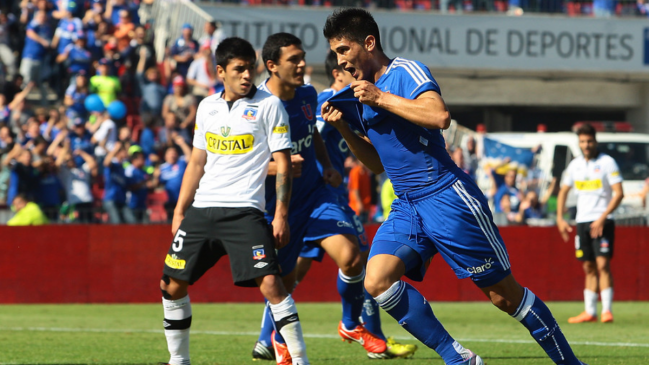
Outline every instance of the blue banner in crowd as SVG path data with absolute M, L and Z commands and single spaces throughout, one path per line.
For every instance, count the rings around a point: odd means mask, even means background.
M 509 158 L 511 162 L 515 162 L 520 166 L 522 165 L 528 168 L 531 166 L 534 158 L 534 153 L 531 149 L 515 147 L 511 146 L 490 138 L 484 136 L 483 140 L 484 154 L 485 157 L 495 159 L 502 159 Z

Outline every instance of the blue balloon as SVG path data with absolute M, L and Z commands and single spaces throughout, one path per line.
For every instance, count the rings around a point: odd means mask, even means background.
M 114 119 L 121 119 L 125 117 L 127 113 L 127 109 L 125 105 L 122 101 L 116 100 L 109 104 L 107 109 L 108 111 L 109 116 Z
M 105 107 L 102 100 L 101 99 L 97 94 L 90 94 L 92 95 L 88 95 L 84 101 L 84 105 L 87 111 L 90 112 L 100 112 L 100 113 L 105 111 Z

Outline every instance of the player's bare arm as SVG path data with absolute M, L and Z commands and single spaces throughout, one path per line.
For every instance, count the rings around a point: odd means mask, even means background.
M 614 212 L 617 208 L 621 202 L 624 196 L 623 192 L 622 183 L 616 183 L 611 186 L 613 193 L 612 199 L 609 203 L 605 212 L 595 221 L 590 225 L 590 234 L 592 238 L 597 238 L 602 236 L 603 232 L 604 224 L 608 216 Z
M 302 165 L 304 158 L 300 154 L 291 155 L 292 174 L 293 178 L 301 177 L 302 171 Z M 274 161 L 270 161 L 269 164 L 268 175 L 273 176 L 277 176 L 277 165 Z
M 290 235 L 290 231 L 288 223 L 288 214 L 292 185 L 292 168 L 290 150 L 281 150 L 272 154 L 276 167 L 276 194 L 277 198 L 275 214 L 272 224 L 276 248 L 280 248 L 289 243 Z
M 563 240 L 567 242 L 569 238 L 569 233 L 573 230 L 567 222 L 563 219 L 563 215 L 565 210 L 565 204 L 568 193 L 571 187 L 566 185 L 562 185 L 560 190 L 558 194 L 557 201 L 557 227 L 560 233 Z
M 383 92 L 372 83 L 363 80 L 352 82 L 351 87 L 354 91 L 354 95 L 358 98 L 361 103 L 375 107 L 379 107 L 399 116 L 419 126 L 430 129 L 446 129 L 450 126 L 451 118 L 450 113 L 441 95 L 434 91 L 427 91 L 421 94 L 415 100 L 410 100 L 387 92 Z
M 327 102 L 323 104 L 321 113 L 323 120 L 333 125 L 341 134 L 347 143 L 353 154 L 369 168 L 373 173 L 378 174 L 382 173 L 384 169 L 377 151 L 369 140 L 358 135 L 350 128 L 348 124 L 343 118 L 342 112 L 329 103 Z
M 174 213 L 172 224 L 172 234 L 175 235 L 184 217 L 185 212 L 189 207 L 194 199 L 195 194 L 199 184 L 200 180 L 204 174 L 204 169 L 207 159 L 207 154 L 206 150 L 195 148 L 193 149 L 184 174 L 178 200 Z
M 326 183 L 327 183 L 334 187 L 338 187 L 342 182 L 342 177 L 338 171 L 333 168 L 328 154 L 326 148 L 325 144 L 318 130 L 316 128 L 313 135 L 313 141 L 316 154 L 316 158 L 323 168 L 323 177 Z

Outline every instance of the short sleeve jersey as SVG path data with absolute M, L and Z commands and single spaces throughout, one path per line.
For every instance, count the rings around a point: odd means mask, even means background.
M 573 188 L 577 197 L 577 212 L 576 223 L 592 222 L 600 218 L 606 210 L 609 203 L 612 198 L 612 185 L 619 183 L 623 180 L 618 167 L 614 159 L 606 154 L 600 153 L 595 159 L 587 160 L 582 156 L 575 158 L 568 166 L 564 174 L 562 181 L 562 185 Z M 606 218 L 612 219 L 612 214 Z
M 73 42 L 74 37 L 83 35 L 83 26 L 82 21 L 78 18 L 74 18 L 70 19 L 61 19 L 55 32 L 55 36 L 59 36 L 59 41 L 57 46 L 57 50 L 58 54 L 62 54 L 64 51 L 67 45 L 75 43 Z
M 363 105 L 363 120 L 361 124 L 353 126 L 370 138 L 380 157 L 381 161 L 397 195 L 401 195 L 408 191 L 417 190 L 440 182 L 445 179 L 454 179 L 459 169 L 451 159 L 446 149 L 442 131 L 438 129 L 428 129 L 414 124 L 382 108 Z M 419 62 L 396 57 L 390 63 L 385 72 L 375 84 L 380 90 L 411 100 L 415 99 L 424 92 L 433 91 L 441 94 L 439 86 L 426 66 Z
M 345 174 L 345 169 L 344 164 L 345 160 L 349 154 L 349 148 L 346 142 L 338 130 L 330 124 L 324 121 L 321 114 L 321 107 L 323 103 L 333 95 L 335 94 L 335 90 L 331 89 L 327 89 L 318 94 L 318 105 L 316 109 L 317 127 L 324 141 L 332 165 L 344 178 Z M 341 184 L 336 188 L 334 188 L 339 195 L 344 197 L 347 201 L 347 193 L 345 184 Z
M 251 90 L 250 95 L 234 102 L 230 110 L 220 94 L 214 94 L 204 99 L 198 106 L 193 146 L 207 152 L 205 171 L 195 195 L 194 207 L 253 207 L 263 211 L 265 204 L 265 192 L 264 185 L 268 170 L 268 164 L 273 152 L 291 148 L 290 133 L 287 114 L 278 98 L 262 90 Z
M 288 101 L 281 101 L 288 115 L 288 123 L 290 127 L 291 151 L 292 155 L 300 154 L 303 159 L 301 177 L 293 179 L 293 184 L 289 209 L 291 214 L 298 212 L 314 191 L 320 188 L 324 188 L 324 181 L 318 167 L 313 140 L 313 135 L 316 128 L 316 121 L 315 112 L 317 105 L 317 91 L 310 85 L 305 85 L 296 89 L 294 98 Z M 268 214 L 274 214 L 276 201 L 275 188 L 275 178 L 272 176 L 267 179 L 266 196 L 267 201 L 266 210 Z M 269 92 L 265 82 L 260 85 L 260 89 Z

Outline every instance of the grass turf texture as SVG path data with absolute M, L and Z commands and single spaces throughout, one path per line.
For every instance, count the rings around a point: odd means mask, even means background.
M 160 305 L 0 305 L 0 363 L 29 364 L 150 364 L 168 360 L 165 337 L 162 332 L 162 309 Z M 568 303 L 550 303 L 550 307 L 580 359 L 590 365 L 647 364 L 649 360 L 649 316 L 646 302 L 615 302 L 615 324 L 589 323 L 578 325 L 568 325 L 565 319 L 582 311 L 583 303 Z M 464 345 L 482 356 L 488 365 L 552 364 L 521 325 L 489 304 L 484 303 L 433 303 L 433 309 L 450 333 Z M 252 362 L 250 354 L 258 333 L 262 309 L 262 304 L 194 304 L 191 346 L 193 364 L 268 364 L 272 362 Z M 368 360 L 360 345 L 343 343 L 337 336 L 336 327 L 340 317 L 340 305 L 333 303 L 297 303 L 312 364 L 355 364 L 380 361 Z M 391 360 L 409 365 L 426 364 L 444 364 L 438 355 L 415 340 L 384 312 L 382 314 L 384 332 L 404 342 L 419 344 L 419 350 L 412 360 Z

